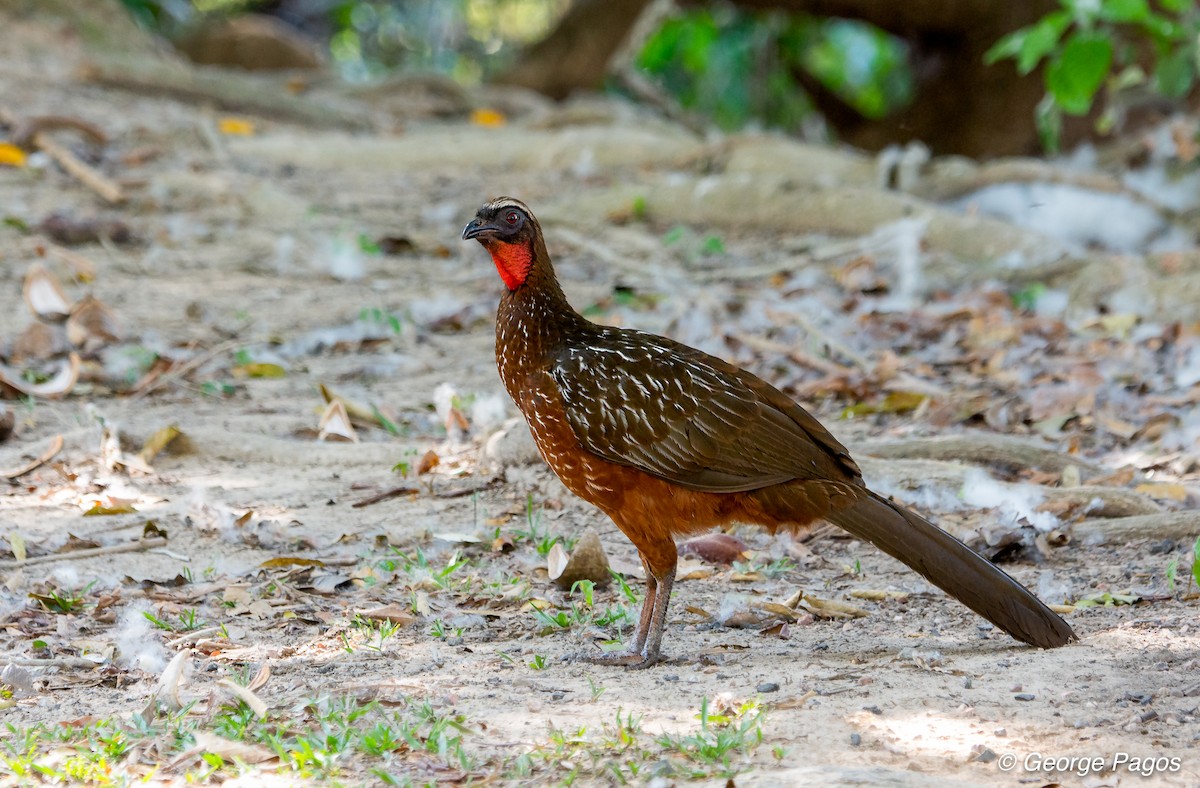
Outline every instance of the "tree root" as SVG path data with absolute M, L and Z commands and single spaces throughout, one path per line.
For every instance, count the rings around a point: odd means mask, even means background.
M 1200 510 L 1165 512 L 1136 516 L 1089 520 L 1075 524 L 1070 531 L 1074 539 L 1086 545 L 1123 544 L 1133 540 L 1146 538 L 1165 539 L 1191 539 L 1200 534 Z
M 91 62 L 83 68 L 82 76 L 85 81 L 137 93 L 166 95 L 177 100 L 214 105 L 224 110 L 254 113 L 317 127 L 368 130 L 374 126 L 366 105 L 355 102 L 337 102 L 293 95 L 279 79 L 212 68 L 190 68 L 161 58 L 131 59 L 107 58 Z
M 1152 498 L 1130 490 L 1115 487 L 1085 486 L 1059 488 L 1032 485 L 1043 498 L 1037 509 L 1061 516 L 1084 514 L 1108 518 L 1141 515 L 1160 515 L 1163 508 Z M 880 459 L 861 455 L 857 461 L 870 483 L 909 489 L 929 488 L 956 491 L 962 488 L 969 466 L 958 463 L 936 460 L 916 459 L 898 462 L 894 459 Z M 1006 487 L 1025 486 L 999 481 L 995 482 Z
M 1078 456 L 1065 453 L 1019 437 L 987 432 L 972 432 L 966 434 L 863 443 L 856 448 L 859 452 L 886 459 L 903 459 L 956 460 L 993 465 L 1009 470 L 1032 468 L 1059 473 L 1069 466 L 1076 466 L 1086 476 L 1103 476 L 1111 473 L 1110 469 Z

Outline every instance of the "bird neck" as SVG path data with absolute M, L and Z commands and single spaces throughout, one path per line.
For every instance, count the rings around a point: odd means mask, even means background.
M 535 248 L 532 263 L 523 282 L 515 288 L 506 290 L 501 298 L 497 314 L 497 353 L 502 367 L 524 370 L 538 367 L 559 348 L 565 335 L 587 324 L 586 320 L 571 307 L 558 282 L 546 250 Z

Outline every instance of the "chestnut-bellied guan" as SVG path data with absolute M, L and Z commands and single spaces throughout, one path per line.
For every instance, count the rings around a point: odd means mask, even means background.
M 647 590 L 636 630 L 627 651 L 587 657 L 594 662 L 646 667 L 657 662 L 677 561 L 676 537 L 733 521 L 758 524 L 770 530 L 795 529 L 822 518 L 877 546 L 1019 640 L 1043 648 L 1060 647 L 1075 637 L 1070 627 L 1023 586 L 946 532 L 867 488 L 850 453 L 803 408 L 760 378 L 706 353 L 656 335 L 591 323 L 570 307 L 555 276 L 539 223 L 524 203 L 506 196 L 485 204 L 463 231 L 463 239 L 475 239 L 487 249 L 506 287 L 496 318 L 496 356 L 503 384 L 524 415 L 541 455 L 570 491 L 604 511 L 637 548 L 647 575 Z

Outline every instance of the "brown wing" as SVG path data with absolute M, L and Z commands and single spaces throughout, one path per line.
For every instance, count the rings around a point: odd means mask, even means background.
M 731 492 L 751 490 L 793 480 L 860 480 L 860 472 L 844 448 L 804 410 L 763 381 L 712 356 L 653 335 L 618 329 L 601 329 L 587 340 L 564 350 L 550 371 L 560 390 L 567 417 L 577 438 L 586 449 L 613 462 L 631 466 L 694 490 L 716 492 Z

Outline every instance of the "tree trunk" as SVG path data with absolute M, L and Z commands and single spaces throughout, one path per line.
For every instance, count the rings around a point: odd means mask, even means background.
M 650 0 L 577 0 L 556 27 L 548 36 L 525 51 L 511 68 L 495 78 L 494 82 L 529 88 L 556 99 L 564 98 L 577 89 L 594 90 L 601 87 L 607 74 L 611 58 L 625 40 Z

